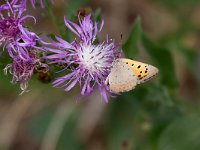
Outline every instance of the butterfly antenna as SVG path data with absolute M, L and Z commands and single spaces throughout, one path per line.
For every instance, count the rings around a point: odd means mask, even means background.
M 121 32 L 120 38 L 121 42 L 120 40 L 120 45 L 122 45 L 123 41 L 123 34 Z M 123 53 L 123 50 L 121 48 L 120 52 Z
M 121 42 L 123 39 L 123 34 L 121 34 Z

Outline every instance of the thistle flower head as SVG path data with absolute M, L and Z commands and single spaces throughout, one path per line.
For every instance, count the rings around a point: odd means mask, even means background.
M 103 26 L 103 21 L 101 24 L 99 29 L 98 27 L 98 23 L 91 20 L 91 16 L 90 14 L 82 19 L 79 18 L 79 24 L 76 24 L 64 18 L 65 24 L 73 33 L 75 33 L 78 39 L 74 39 L 72 43 L 69 43 L 57 37 L 56 36 L 57 42 L 53 43 L 53 46 L 57 47 L 57 49 L 49 48 L 48 50 L 54 54 L 44 57 L 51 60 L 51 63 L 61 63 L 66 64 L 67 68 L 69 69 L 70 73 L 64 76 L 57 78 L 53 83 L 54 87 L 61 87 L 68 91 L 72 89 L 78 82 L 81 88 L 81 95 L 87 95 L 91 93 L 95 88 L 99 89 L 101 97 L 107 102 L 108 101 L 107 94 L 107 88 L 105 84 L 105 80 L 109 73 L 113 60 L 121 56 L 117 46 L 112 40 L 107 38 L 105 41 L 95 44 L 95 40 L 97 35 L 101 30 Z
M 34 49 L 39 47 L 36 47 L 36 41 L 40 41 L 40 38 L 34 33 L 27 30 L 24 26 L 24 20 L 28 18 L 32 18 L 36 23 L 36 19 L 32 16 L 27 14 L 28 15 L 23 15 L 24 11 L 26 10 L 26 6 L 24 2 L 18 3 L 18 0 L 12 0 L 11 2 L 7 2 L 7 3 L 0 6 L 0 46 L 3 45 L 7 49 L 10 56 L 13 57 L 14 54 L 21 56 L 25 59 L 29 57 L 29 54 L 27 49 Z
M 20 18 L 24 10 L 23 5 L 16 5 L 16 2 L 14 1 L 10 2 L 7 2 L 7 3 L 0 6 L 0 39 L 1 43 L 6 41 L 7 42 L 15 39 L 19 37 L 20 35 L 19 23 L 20 25 L 22 22 L 21 18 Z
M 29 53 L 29 58 L 25 59 L 23 59 L 18 55 L 13 57 L 13 61 L 12 64 L 8 64 L 4 69 L 5 74 L 7 74 L 8 70 L 13 76 L 12 81 L 13 84 L 19 83 L 20 85 L 21 90 L 22 90 L 21 94 L 27 91 L 28 83 L 33 74 L 34 70 L 40 67 L 44 68 L 44 70 L 48 71 L 48 66 L 45 64 L 41 63 L 39 59 L 37 59 L 37 55 L 36 51 L 32 51 L 30 52 Z

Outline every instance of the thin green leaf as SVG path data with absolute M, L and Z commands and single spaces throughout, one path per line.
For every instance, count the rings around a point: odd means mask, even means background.
M 163 47 L 158 47 L 160 46 L 156 45 L 149 39 L 144 35 L 143 34 L 142 39 L 143 45 L 146 51 L 150 56 L 152 59 L 156 64 L 155 66 L 159 68 L 160 72 L 159 73 L 161 77 L 161 83 L 169 88 L 174 88 L 178 85 L 177 80 L 174 65 L 173 59 L 170 51 Z

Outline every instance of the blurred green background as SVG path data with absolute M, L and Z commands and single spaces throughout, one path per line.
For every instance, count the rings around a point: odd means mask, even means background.
M 93 18 L 98 21 L 102 18 L 105 20 L 105 25 L 99 39 L 104 39 L 107 34 L 121 44 L 126 57 L 151 64 L 158 67 L 160 71 L 158 75 L 150 81 L 138 86 L 133 90 L 127 93 L 124 93 L 117 97 L 111 98 L 108 104 L 101 101 L 98 92 L 93 93 L 90 97 L 86 97 L 82 99 L 78 99 L 79 87 L 75 88 L 70 92 L 66 93 L 60 89 L 51 88 L 51 84 L 40 83 L 37 73 L 30 82 L 30 92 L 19 97 L 20 92 L 19 87 L 10 83 L 11 76 L 4 76 L 2 69 L 7 63 L 5 52 L 2 58 L 0 64 L 1 69 L 0 74 L 0 150 L 200 150 L 200 49 L 200 0 L 103 0 L 99 1 L 95 0 L 56 0 L 53 5 L 46 2 L 46 9 L 37 8 L 36 10 L 30 7 L 29 13 L 34 15 L 38 19 L 37 24 L 33 26 L 31 22 L 27 22 L 27 26 L 31 26 L 30 29 L 42 35 L 55 34 L 69 40 L 73 37 L 63 24 L 63 16 L 65 15 L 75 22 L 78 10 L 83 10 L 93 13 Z

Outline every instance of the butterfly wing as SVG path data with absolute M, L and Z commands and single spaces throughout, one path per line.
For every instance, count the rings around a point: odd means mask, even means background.
M 127 65 L 125 61 L 122 59 L 118 59 L 114 61 L 112 66 L 111 71 L 107 78 L 105 83 L 106 83 L 111 91 L 115 93 L 118 93 L 132 90 L 133 89 L 134 89 L 137 84 L 137 80 L 136 76 L 132 70 L 129 65 Z
M 137 80 L 137 84 L 143 83 L 144 82 L 150 79 L 155 76 L 158 72 L 159 70 L 155 67 L 151 65 L 144 63 L 136 61 L 130 59 L 122 58 L 126 63 L 132 70 L 136 76 L 138 81 Z

